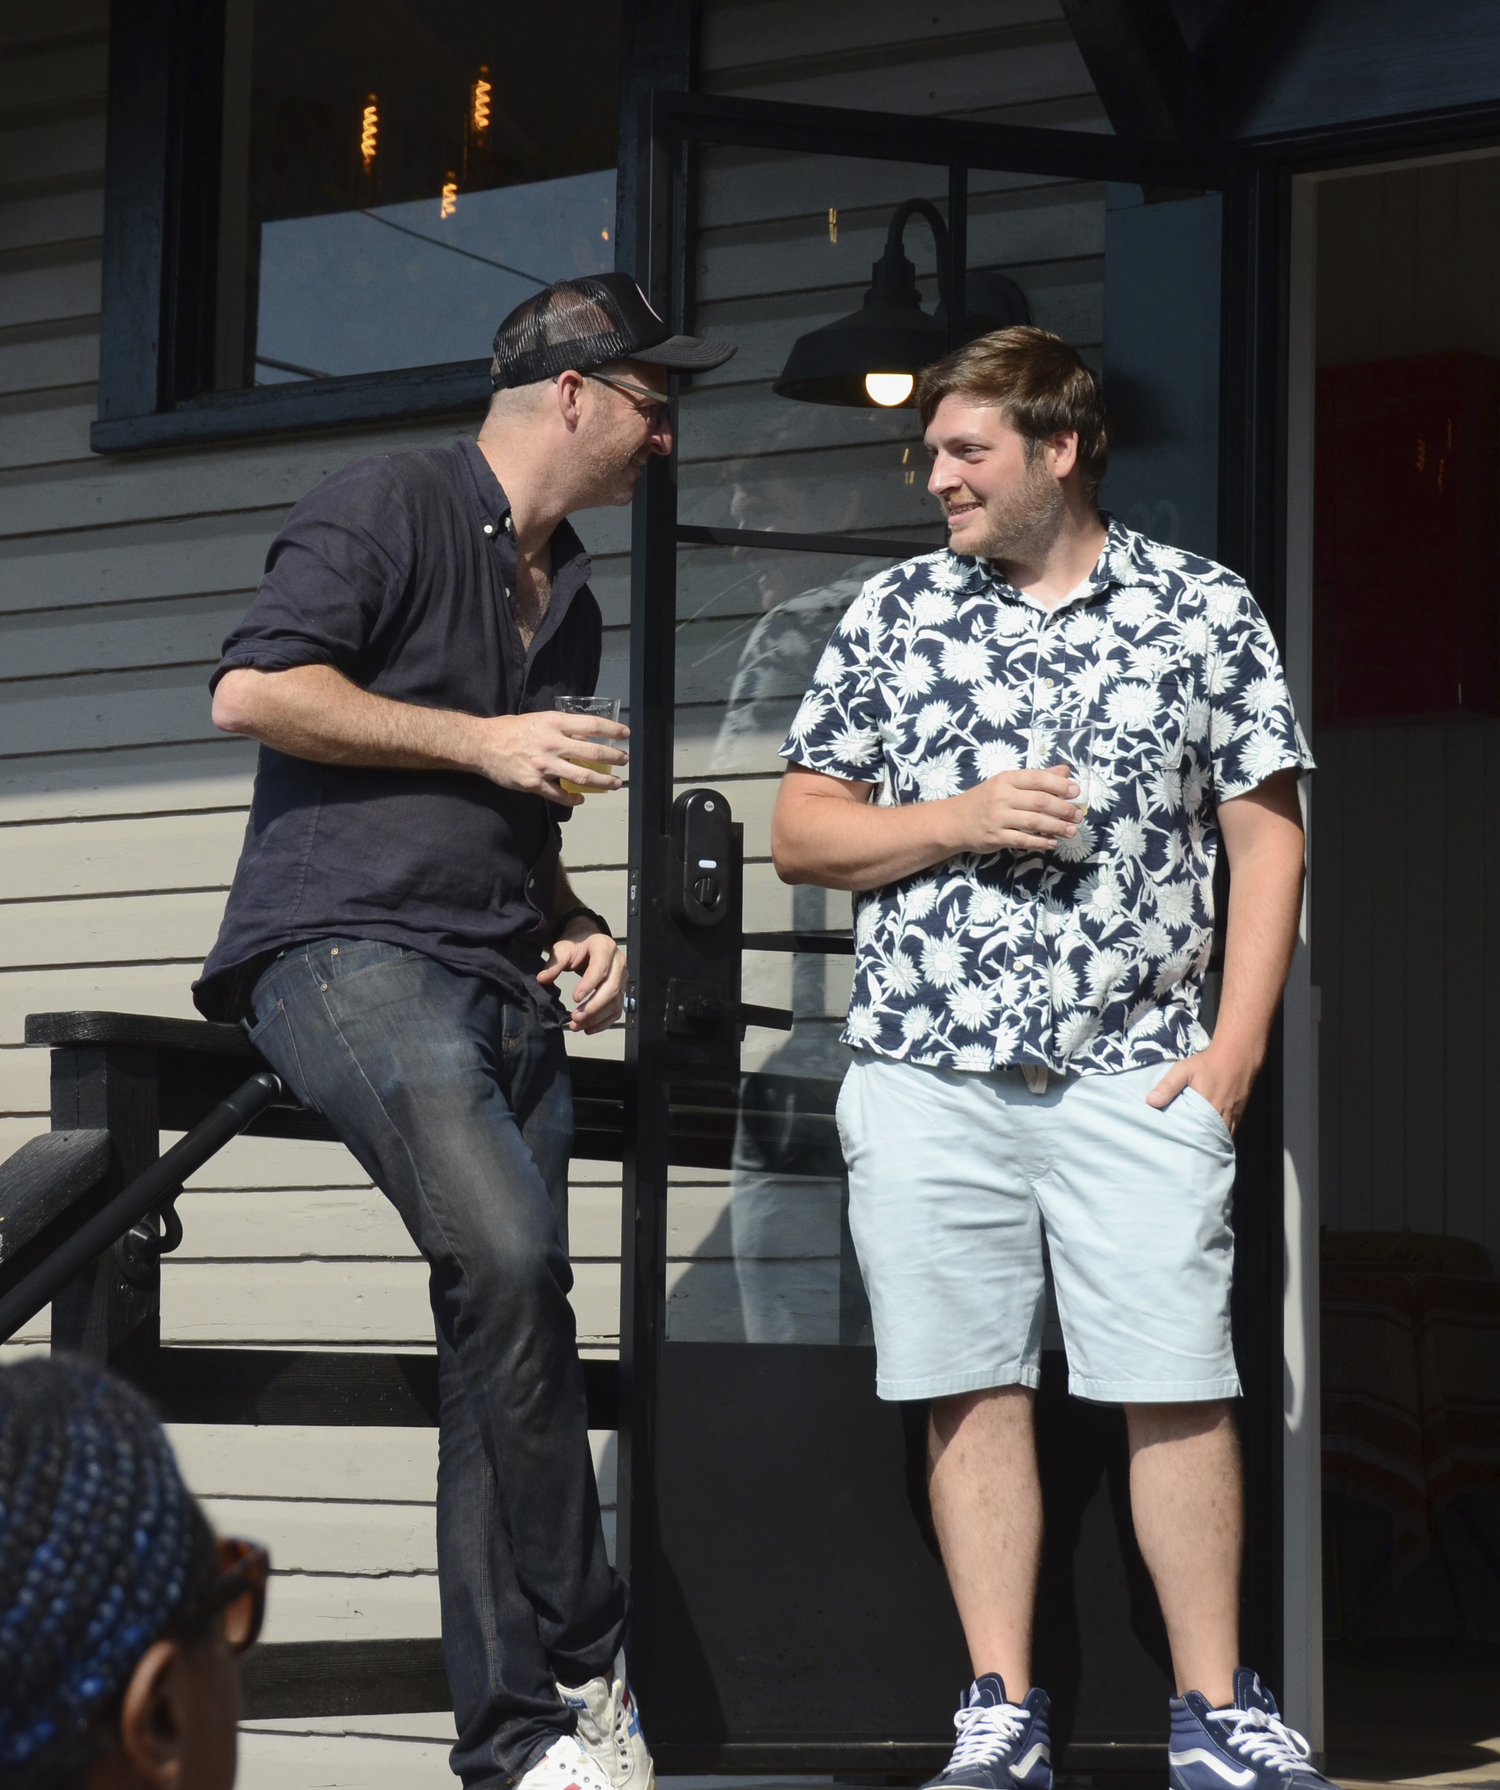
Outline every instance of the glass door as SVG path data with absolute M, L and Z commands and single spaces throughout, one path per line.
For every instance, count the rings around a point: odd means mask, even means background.
M 835 625 L 870 575 L 946 540 L 909 391 L 913 368 L 982 330 L 1030 320 L 1068 337 L 1103 371 L 1118 414 L 1106 505 L 1155 538 L 1214 554 L 1219 543 L 1220 297 L 1224 176 L 1109 139 L 657 94 L 642 230 L 653 302 L 678 326 L 739 343 L 735 358 L 679 395 L 674 459 L 650 467 L 637 508 L 632 613 L 631 945 L 637 1001 L 629 1022 L 620 1548 L 636 1601 L 632 1667 L 661 1770 L 929 1772 L 946 1758 L 956 1693 L 971 1675 L 925 1505 L 925 1407 L 877 1402 L 869 1309 L 850 1237 L 834 1106 L 849 1054 L 839 1038 L 854 954 L 848 895 L 778 882 L 768 832 L 787 728 Z M 1120 1415 L 1069 1402 L 1055 1326 L 1041 1419 L 1050 1526 L 1037 1650 L 1074 1763 L 1158 1764 L 1166 1656 L 1159 1615 L 1129 1529 Z

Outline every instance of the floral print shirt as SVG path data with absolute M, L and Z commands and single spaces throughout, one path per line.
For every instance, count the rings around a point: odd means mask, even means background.
M 1207 1047 L 1198 1004 L 1213 937 L 1213 871 L 1219 844 L 1218 806 L 1283 770 L 1313 768 L 1267 623 L 1240 578 L 1211 561 L 1149 540 L 1109 520 L 1107 543 L 1090 578 L 1052 611 L 1003 581 L 992 562 L 942 551 L 908 561 L 870 580 L 834 630 L 781 754 L 812 771 L 876 786 L 874 800 L 884 805 L 946 798 L 1006 770 L 1059 763 L 1059 731 L 1089 724 L 1088 811 L 1075 836 L 1047 854 L 1018 849 L 959 856 L 856 899 L 856 976 L 844 1037 L 850 1046 L 921 1065 L 982 1072 L 1014 1064 L 1087 1075 L 1173 1061 Z

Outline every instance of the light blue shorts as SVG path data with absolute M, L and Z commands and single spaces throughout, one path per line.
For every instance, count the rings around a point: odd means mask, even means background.
M 913 1066 L 860 1052 L 843 1082 L 837 1116 L 850 1178 L 850 1227 L 872 1307 L 880 1397 L 891 1400 L 925 1399 L 1009 1384 L 1038 1385 L 1046 1313 L 1044 1235 L 1074 1395 L 1109 1403 L 1190 1402 L 1237 1396 L 1240 1389 L 1229 1328 L 1234 1239 L 1229 1221 L 1235 1162 L 1233 1139 L 1213 1105 L 1190 1088 L 1160 1112 L 1145 1101 L 1166 1066 L 1048 1081 L 1045 1093 L 1033 1094 L 1019 1069 L 980 1074 Z

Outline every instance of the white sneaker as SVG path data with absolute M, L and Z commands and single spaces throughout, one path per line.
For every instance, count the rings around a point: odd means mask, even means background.
M 598 1772 L 603 1773 L 614 1790 L 655 1790 L 654 1767 L 646 1744 L 633 1695 L 622 1673 L 617 1672 L 611 1682 L 599 1676 L 578 1687 L 557 1686 L 563 1704 L 578 1713 L 577 1740 Z
M 559 1737 L 519 1780 L 517 1790 L 611 1790 L 610 1780 L 573 1736 L 565 1735 Z

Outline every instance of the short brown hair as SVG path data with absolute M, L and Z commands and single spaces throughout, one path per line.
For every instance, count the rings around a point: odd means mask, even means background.
M 1089 498 L 1096 499 L 1106 469 L 1108 445 L 1106 419 L 1099 379 L 1074 347 L 1050 331 L 1026 324 L 987 333 L 920 371 L 914 391 L 924 429 L 944 398 L 953 394 L 1002 408 L 1007 423 L 1026 440 L 1028 459 L 1033 458 L 1043 442 L 1059 431 L 1077 431 L 1078 461 Z

